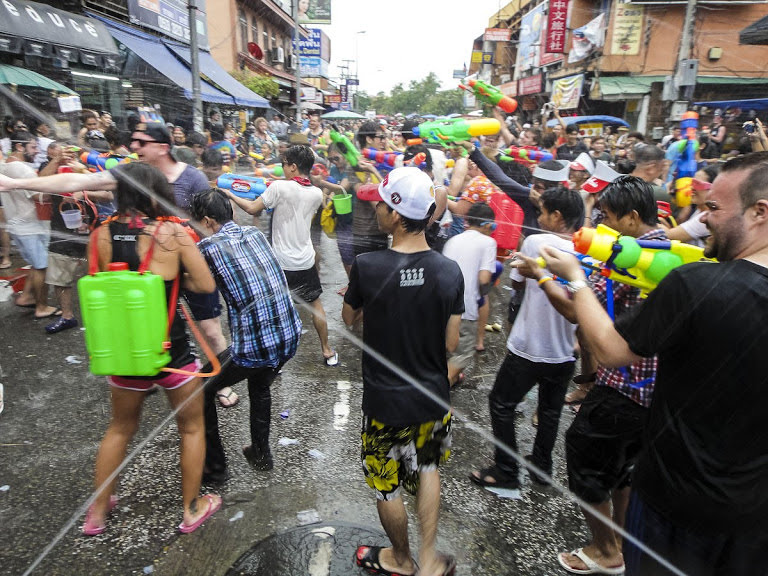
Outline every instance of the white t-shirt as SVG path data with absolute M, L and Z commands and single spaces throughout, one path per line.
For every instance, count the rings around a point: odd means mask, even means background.
M 692 239 L 690 243 L 697 246 L 702 247 L 704 246 L 704 239 L 708 237 L 710 233 L 705 224 L 701 220 L 703 212 L 697 209 L 687 221 L 683 222 L 680 226 Z
M 311 220 L 322 202 L 322 191 L 314 186 L 303 186 L 292 180 L 278 180 L 269 185 L 261 197 L 266 207 L 274 210 L 272 224 L 272 244 L 275 255 L 283 270 L 293 271 L 306 270 L 314 266 L 315 254 L 310 235 Z
M 495 262 L 497 245 L 494 239 L 475 230 L 468 230 L 449 239 L 444 246 L 443 255 L 457 262 L 462 272 L 464 279 L 464 301 L 465 311 L 462 315 L 462 319 L 474 321 L 478 319 L 479 280 L 478 275 L 481 270 L 486 270 L 492 273 L 495 271 Z
M 518 282 L 526 280 L 525 293 L 519 312 L 507 341 L 507 348 L 513 353 L 533 362 L 544 363 L 563 363 L 576 360 L 573 355 L 575 339 L 576 325 L 572 324 L 556 311 L 549 301 L 543 289 L 538 286 L 536 280 L 526 279 L 514 269 L 509 277 Z M 574 247 L 571 241 L 552 234 L 537 234 L 526 237 L 521 251 L 524 255 L 538 259 L 540 247 L 545 245 L 572 252 Z
M 7 229 L 9 233 L 20 236 L 49 233 L 48 227 L 38 219 L 34 199 L 38 193 L 22 189 L 18 189 L 2 193 L 3 206 L 7 223 Z M 25 162 L 14 161 L 0 164 L 0 174 L 16 179 L 36 177 L 35 171 Z

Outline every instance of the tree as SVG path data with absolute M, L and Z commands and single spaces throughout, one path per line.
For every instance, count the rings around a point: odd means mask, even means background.
M 416 113 L 429 113 L 439 115 L 446 115 L 463 111 L 463 101 L 461 92 L 457 89 L 439 91 L 440 81 L 434 73 L 430 73 L 427 77 L 419 81 L 411 81 L 406 89 L 402 83 L 393 87 L 388 96 L 382 92 L 368 101 L 369 107 L 382 114 L 391 115 L 400 112 L 405 114 Z
M 230 75 L 247 88 L 265 98 L 269 99 L 277 97 L 280 92 L 279 84 L 270 76 L 256 74 L 247 70 L 239 71 L 230 71 Z

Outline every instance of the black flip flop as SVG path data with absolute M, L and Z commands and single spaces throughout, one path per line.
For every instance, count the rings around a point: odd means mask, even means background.
M 355 556 L 355 560 L 356 564 L 371 573 L 386 576 L 415 576 L 413 575 L 407 575 L 396 572 L 392 572 L 382 567 L 379 558 L 382 548 L 378 546 L 359 546 L 356 551 Z

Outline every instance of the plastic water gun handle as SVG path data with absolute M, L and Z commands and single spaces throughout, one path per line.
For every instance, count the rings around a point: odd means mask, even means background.
M 392 169 L 395 165 L 398 156 L 403 154 L 400 152 L 391 152 L 378 150 L 371 148 L 365 148 L 362 152 L 363 157 L 367 159 L 388 167 L 388 169 Z
M 263 194 L 268 185 L 263 178 L 252 176 L 232 174 L 222 174 L 217 180 L 217 188 L 230 190 L 236 196 L 250 200 L 254 200 Z
M 361 154 L 347 136 L 344 135 L 335 130 L 331 130 L 329 134 L 332 142 L 336 144 L 340 151 L 352 168 L 357 167 Z
M 455 119 L 426 122 L 413 128 L 413 134 L 425 141 L 446 146 L 458 141 L 467 141 L 474 137 L 485 135 L 493 135 L 498 133 L 500 129 L 500 123 L 497 119 L 484 118 L 469 120 L 457 118 Z
M 516 100 L 505 95 L 497 88 L 482 81 L 473 79 L 468 81 L 469 86 L 459 84 L 459 88 L 473 92 L 476 98 L 489 104 L 497 106 L 508 113 L 514 113 L 519 105 Z

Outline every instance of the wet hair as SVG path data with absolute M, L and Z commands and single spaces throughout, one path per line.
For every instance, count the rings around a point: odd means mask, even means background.
M 186 143 L 188 146 L 199 145 L 204 147 L 208 145 L 207 139 L 202 133 L 194 131 L 191 132 L 186 135 Z
M 483 202 L 475 202 L 470 207 L 465 217 L 468 221 L 469 225 L 479 227 L 486 223 L 495 221 L 495 214 L 489 205 Z
M 15 150 L 15 144 L 22 144 L 26 146 L 29 142 L 36 140 L 34 136 L 30 133 L 26 131 L 16 131 L 11 134 L 10 138 L 12 145 L 12 151 Z
M 527 131 L 534 144 L 538 147 L 542 141 L 543 137 L 542 132 L 539 130 L 531 128 L 524 129 Z M 554 136 L 553 132 L 552 134 L 553 138 Z M 553 143 L 557 140 L 553 140 Z
M 120 134 L 116 126 L 110 125 L 104 130 L 103 134 L 110 146 L 119 145 L 120 141 Z
M 715 178 L 720 174 L 722 168 L 722 164 L 718 163 L 713 163 L 715 164 L 710 164 L 698 170 L 704 172 L 707 176 L 710 183 L 714 182 Z
M 548 132 L 542 135 L 541 142 L 541 147 L 547 150 L 551 148 L 556 144 L 557 140 L 556 135 L 552 132 Z
M 620 219 L 633 211 L 637 212 L 642 222 L 647 225 L 655 227 L 658 223 L 658 210 L 651 185 L 638 177 L 625 175 L 618 178 L 606 187 L 600 197 L 600 207 L 607 208 Z
M 566 225 L 569 230 L 575 230 L 583 226 L 585 215 L 585 211 L 584 202 L 578 192 L 561 185 L 549 188 L 542 193 L 539 200 L 542 206 L 549 212 L 559 211 Z
M 421 144 L 417 145 L 412 145 L 407 147 L 404 152 L 403 159 L 404 164 L 412 159 L 421 152 L 425 154 L 426 171 L 432 171 L 433 167 L 433 163 L 431 154 L 425 145 Z M 420 168 L 420 165 L 415 167 Z
M 402 224 L 405 231 L 410 234 L 418 234 L 424 232 L 429 224 L 429 222 L 436 209 L 436 205 L 434 202 L 429 208 L 427 217 L 422 220 L 416 220 L 405 217 L 399 213 Z M 394 211 L 390 206 L 385 203 L 387 209 L 390 213 Z
M 182 162 L 194 166 L 197 164 L 197 156 L 195 152 L 190 148 L 186 146 L 177 146 L 172 148 L 171 149 L 171 154 L 177 162 Z
M 635 148 L 634 155 L 636 164 L 640 164 L 654 162 L 658 162 L 663 160 L 665 156 L 664 151 L 653 145 L 640 145 Z
M 504 173 L 518 183 L 524 186 L 529 186 L 532 181 L 532 176 L 531 172 L 528 168 L 517 162 L 511 161 L 513 162 L 499 162 L 499 166 Z
M 366 120 L 359 128 L 357 134 L 357 138 L 360 148 L 367 146 L 366 137 L 372 137 L 381 131 L 379 123 L 375 121 L 371 120 Z
M 616 171 L 622 174 L 626 175 L 630 174 L 634 171 L 636 167 L 636 163 L 630 159 L 626 158 L 621 158 L 616 163 Z
M 630 132 L 627 134 L 627 138 L 634 138 L 640 142 L 644 142 L 645 141 L 645 137 L 642 133 L 637 131 L 632 131 L 634 132 Z
M 222 124 L 212 124 L 209 128 L 210 137 L 212 141 L 216 142 L 224 140 L 224 129 Z
M 198 221 L 205 217 L 209 217 L 218 223 L 223 224 L 233 220 L 233 211 L 231 203 L 224 193 L 217 189 L 213 188 L 208 190 L 197 193 L 193 195 L 190 206 L 190 214 Z
M 140 161 L 126 164 L 122 164 L 109 171 L 117 181 L 117 186 L 115 197 L 118 213 L 125 215 L 132 215 L 137 212 L 141 212 L 152 218 L 171 215 L 175 202 L 173 192 L 164 174 L 160 170 Z
M 299 173 L 306 176 L 310 173 L 315 159 L 312 149 L 306 145 L 291 145 L 283 155 L 283 160 L 288 164 L 296 164 L 298 169 Z
M 579 130 L 578 126 L 572 124 L 565 127 L 565 134 L 578 134 Z
M 98 116 L 97 115 L 94 111 L 90 110 L 83 110 L 83 112 L 80 117 L 81 122 L 84 126 L 88 119 L 93 118 L 98 120 Z
M 749 171 L 749 176 L 743 180 L 738 190 L 743 210 L 745 210 L 761 199 L 768 199 L 768 152 L 755 152 L 749 154 L 731 159 L 722 166 L 721 172 L 725 174 L 738 171 Z
M 223 158 L 221 153 L 219 150 L 208 148 L 202 153 L 201 158 L 202 165 L 205 167 L 214 168 L 221 168 L 223 164 Z

